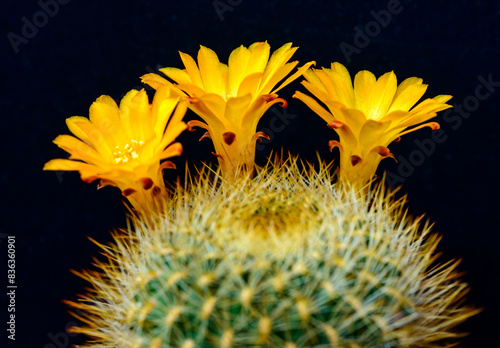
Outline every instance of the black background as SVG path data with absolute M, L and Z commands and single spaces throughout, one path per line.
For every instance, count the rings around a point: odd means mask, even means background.
M 413 169 L 404 173 L 403 191 L 409 194 L 411 212 L 417 215 L 425 212 L 443 238 L 439 247 L 444 259 L 463 258 L 460 268 L 471 286 L 468 302 L 484 308 L 483 312 L 460 327 L 471 334 L 463 341 L 463 347 L 500 347 L 498 330 L 500 307 L 498 201 L 499 187 L 498 88 L 476 106 L 473 98 L 480 76 L 500 82 L 499 58 L 500 48 L 500 5 L 495 1 L 401 1 L 402 11 L 391 16 L 387 24 L 348 60 L 341 50 L 341 43 L 355 46 L 355 26 L 363 30 L 374 18 L 371 12 L 385 10 L 389 1 L 231 1 L 238 4 L 219 18 L 212 1 L 67 1 L 25 42 L 15 47 L 9 41 L 9 33 L 22 34 L 24 16 L 31 24 L 42 7 L 34 0 L 3 2 L 1 13 L 1 118 L 0 228 L 1 269 L 1 312 L 6 313 L 6 235 L 16 235 L 17 280 L 16 344 L 6 346 L 60 348 L 83 342 L 81 337 L 64 334 L 65 326 L 73 321 L 61 299 L 74 299 L 86 284 L 68 270 L 87 268 L 98 250 L 86 237 L 105 242 L 110 240 L 109 230 L 126 224 L 119 191 L 111 187 L 96 192 L 96 184 L 84 184 L 75 173 L 42 172 L 43 163 L 53 158 L 63 158 L 67 155 L 50 142 L 59 134 L 68 134 L 64 120 L 73 115 L 87 116 L 89 104 L 104 93 L 118 100 L 129 90 L 140 86 L 140 76 L 160 66 L 183 67 L 177 50 L 196 56 L 200 43 L 215 50 L 224 63 L 230 52 L 239 45 L 268 40 L 273 50 L 290 41 L 300 47 L 294 57 L 302 63 L 315 59 L 318 68 L 336 61 L 346 64 L 352 75 L 363 68 L 378 75 L 394 69 L 399 81 L 411 76 L 421 77 L 429 86 L 427 97 L 443 94 L 453 94 L 452 103 L 463 105 L 468 102 L 472 111 L 468 117 L 452 115 L 445 121 L 442 113 L 437 117 L 447 138 L 420 160 L 416 141 L 432 139 L 430 129 L 424 129 L 408 135 L 400 143 L 391 145 L 391 151 L 413 163 Z M 283 147 L 314 162 L 316 149 L 324 159 L 337 159 L 338 153 L 329 154 L 326 143 L 336 135 L 325 126 L 323 121 L 291 96 L 296 89 L 304 90 L 297 81 L 279 93 L 289 101 L 290 123 L 257 153 L 257 161 L 262 164 L 271 150 Z M 179 138 L 185 145 L 185 155 L 174 160 L 181 168 L 187 159 L 196 165 L 211 159 L 210 141 L 196 142 L 201 133 L 186 133 Z M 397 175 L 399 170 L 409 170 L 389 160 L 383 160 L 381 168 Z M 272 110 L 260 121 L 259 130 L 268 127 L 274 115 Z M 0 333 L 2 341 L 7 337 L 5 313 L 1 318 Z

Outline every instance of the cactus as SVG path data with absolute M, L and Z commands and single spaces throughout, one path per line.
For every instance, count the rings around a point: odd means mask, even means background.
M 404 197 L 398 199 L 381 184 L 373 185 L 368 193 L 343 183 L 334 183 L 330 168 L 324 164 L 317 170 L 305 169 L 294 158 L 259 170 L 255 178 L 239 177 L 235 183 L 214 181 L 207 171 L 184 187 L 177 186 L 160 214 L 147 220 L 134 217 L 129 230 L 114 233 L 114 245 L 101 245 L 107 259 L 95 262 L 99 270 L 75 272 L 90 282 L 92 289 L 77 302 L 67 301 L 78 313 L 85 326 L 71 328 L 75 332 L 84 333 L 92 338 L 84 347 L 135 347 L 140 348 L 195 347 L 439 347 L 452 344 L 459 335 L 453 331 L 454 327 L 478 311 L 462 304 L 467 288 L 456 272 L 457 260 L 438 265 L 435 251 L 440 238 L 431 232 L 431 224 L 407 214 Z

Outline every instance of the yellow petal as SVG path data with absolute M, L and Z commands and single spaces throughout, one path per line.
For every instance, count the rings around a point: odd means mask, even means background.
M 415 109 L 410 111 L 410 116 L 398 125 L 404 127 L 409 127 L 426 121 L 436 116 L 438 112 L 452 107 L 451 105 L 438 103 L 434 102 L 435 103 L 425 103 L 425 105 L 420 105 L 426 101 L 420 103 Z M 427 100 L 432 100 L 431 98 Z
M 305 64 L 301 67 L 293 74 L 289 77 L 277 88 L 270 93 L 275 93 L 286 86 L 305 73 L 311 66 L 316 64 L 314 60 Z
M 401 82 L 398 86 L 394 99 L 396 99 L 404 90 L 410 86 L 415 85 L 422 84 L 423 80 L 420 78 L 414 77 L 410 77 Z
M 398 134 L 399 137 L 406 134 L 410 133 L 422 128 L 429 127 L 433 129 L 433 130 L 438 129 L 439 129 L 439 124 L 436 122 L 428 122 L 430 123 L 425 123 L 415 127 L 407 130 Z
M 196 98 L 190 101 L 189 108 L 195 112 L 199 116 L 208 124 L 212 127 L 223 128 L 223 115 L 225 111 L 225 101 L 219 95 L 213 94 L 207 94 L 200 98 Z
M 373 86 L 370 95 L 368 109 L 366 116 L 371 119 L 378 120 L 382 118 L 387 112 L 392 102 L 397 89 L 397 80 L 395 75 L 392 71 L 387 73 L 386 73 L 379 78 Z
M 354 82 L 354 90 L 355 104 L 355 108 L 361 111 L 367 116 L 370 107 L 369 102 L 371 93 L 374 86 L 376 82 L 376 77 L 370 71 L 364 70 L 359 72 L 355 75 Z
M 340 67 L 336 67 L 340 72 L 329 69 L 324 69 L 324 71 L 328 76 L 335 91 L 336 96 L 338 101 L 342 103 L 349 108 L 354 108 L 354 92 L 351 80 L 347 70 L 343 71 Z M 340 63 L 339 65 L 343 67 Z M 347 72 L 347 76 L 345 73 Z
M 258 94 L 269 94 L 272 89 L 276 85 L 288 75 L 295 67 L 298 63 L 298 61 L 294 61 L 286 64 L 280 67 L 270 79 L 265 84 L 260 86 Z M 284 86 L 284 84 L 278 88 L 274 90 L 271 94 L 273 94 Z M 301 75 L 297 75 L 298 78 Z
M 66 123 L 68 127 L 69 130 L 77 137 L 83 141 L 87 144 L 91 146 L 93 146 L 92 141 L 87 134 L 87 133 L 82 130 L 78 125 L 80 122 L 89 122 L 89 119 L 85 117 L 79 116 L 73 116 L 66 119 Z
M 185 100 L 181 101 L 179 101 L 173 115 L 170 118 L 170 120 L 165 131 L 167 133 L 171 131 L 171 126 L 178 124 L 182 124 L 186 127 L 185 123 L 181 121 L 183 118 L 187 110 L 188 104 L 189 103 Z
M 132 89 L 121 99 L 119 107 L 120 111 L 120 119 L 123 130 L 127 139 L 132 139 L 134 136 L 134 132 L 131 126 L 130 119 L 130 107 L 132 99 L 136 96 L 139 91 Z M 159 89 L 166 85 L 158 86 L 158 90 Z
M 156 111 L 155 109 L 152 114 L 155 115 L 156 121 L 153 125 L 157 141 L 159 142 L 163 136 L 167 124 L 174 109 L 177 105 L 179 98 L 167 98 L 159 99 L 156 94 L 153 103 L 154 108 L 158 107 Z
M 153 88 L 155 89 L 159 89 L 160 87 L 168 85 L 173 86 L 171 82 L 157 74 L 153 73 L 149 73 L 142 76 L 141 77 L 141 82 L 147 84 Z
M 163 68 L 159 70 L 166 75 L 168 77 L 173 80 L 178 84 L 189 84 L 193 83 L 190 76 L 189 75 L 186 71 L 187 70 L 183 70 L 176 68 L 166 67 L 168 68 Z
M 450 95 L 439 95 L 433 98 L 432 99 L 439 103 L 445 103 L 449 101 L 453 97 Z
M 327 101 L 326 104 L 336 119 L 343 123 L 348 124 L 352 132 L 357 136 L 359 135 L 361 129 L 367 120 L 364 114 L 360 111 L 356 109 L 352 109 L 345 107 L 345 105 L 339 102 L 335 101 Z
M 71 154 L 71 159 L 76 159 L 84 161 L 91 164 L 95 164 L 104 165 L 103 158 L 91 147 L 74 137 L 69 135 L 59 135 L 53 142 L 59 147 Z
M 168 127 L 168 132 L 165 132 L 165 133 L 159 146 L 158 147 L 159 151 L 163 149 L 171 143 L 185 130 L 187 126 L 184 122 L 180 122 L 172 125 Z
M 193 84 L 200 88 L 203 88 L 203 85 L 199 69 L 196 63 L 190 55 L 180 52 L 179 53 L 182 61 L 186 69 L 187 74 L 189 75 Z
M 163 159 L 169 158 L 182 155 L 183 149 L 182 145 L 178 142 L 173 144 L 172 144 L 169 146 L 161 153 L 160 158 Z
M 134 95 L 130 101 L 129 108 L 129 119 L 128 119 L 133 136 L 132 140 L 133 139 L 138 141 L 148 139 L 154 136 L 152 130 L 151 110 L 147 94 L 144 89 Z
M 315 69 L 316 76 L 317 76 L 321 83 L 324 87 L 329 98 L 330 99 L 334 100 L 338 100 L 337 90 L 334 86 L 330 78 L 330 77 L 325 70 L 326 69 Z
M 297 90 L 293 96 L 293 97 L 298 99 L 305 103 L 308 107 L 322 118 L 325 122 L 329 123 L 335 120 L 335 117 L 319 104 L 316 100 L 309 96 Z
M 339 74 L 343 80 L 344 80 L 346 85 L 350 85 L 352 89 L 352 82 L 349 71 L 348 71 L 346 67 L 340 63 L 336 62 L 332 63 L 331 64 L 331 70 Z
M 241 83 L 238 90 L 237 96 L 239 97 L 243 96 L 247 94 L 251 94 L 254 98 L 254 99 L 258 97 L 257 90 L 258 87 L 262 77 L 262 73 L 258 72 L 247 76 L 244 79 Z
M 263 75 L 262 84 L 265 85 L 270 78 L 274 75 L 277 70 L 287 62 L 298 48 L 299 47 L 295 47 L 291 48 L 292 43 L 287 43 L 273 52 L 265 69 Z
M 221 65 L 218 58 L 216 53 L 212 50 L 204 46 L 201 46 L 198 55 L 198 61 L 200 72 L 201 77 L 203 82 L 204 89 L 207 93 L 211 93 L 218 94 L 222 96 L 226 95 L 225 87 L 224 83 L 221 78 L 222 74 Z
M 225 110 L 224 117 L 234 128 L 231 129 L 234 131 L 239 130 L 245 114 L 252 100 L 252 97 L 249 93 L 244 96 L 235 98 L 232 98 L 227 101 Z M 250 137 L 255 133 L 255 129 L 253 130 L 248 130 L 242 129 L 243 132 L 247 131 L 252 133 Z
M 249 62 L 252 62 L 248 66 L 247 75 L 252 74 L 258 72 L 263 73 L 268 63 L 270 52 L 270 45 L 266 42 L 259 42 L 252 44 L 249 48 L 250 53 Z
M 424 84 L 411 84 L 403 90 L 395 97 L 393 102 L 387 113 L 391 113 L 393 111 L 398 110 L 407 111 L 416 104 L 424 94 L 428 86 Z
M 102 131 L 92 124 L 89 119 L 82 117 L 73 117 L 68 120 L 68 125 L 71 125 L 70 128 L 75 135 L 78 133 L 83 133 L 83 135 L 80 139 L 84 140 L 85 142 L 99 152 L 102 157 L 107 158 L 111 155 L 112 151 L 111 147 L 106 140 Z
M 316 84 L 311 83 L 307 81 L 302 81 L 301 84 L 318 99 L 323 102 L 326 103 L 327 100 L 330 100 L 330 98 L 326 91 L 325 87 L 320 83 L 320 87 Z
M 367 120 L 364 124 L 361 129 L 358 137 L 360 146 L 366 149 L 373 147 L 373 144 L 381 145 L 383 146 L 387 146 L 384 141 L 384 133 L 387 129 L 390 123 L 386 122 L 382 122 L 373 120 Z
M 89 115 L 90 122 L 100 130 L 107 142 L 111 143 L 114 142 L 118 142 L 125 136 L 121 130 L 120 118 L 119 113 L 119 109 L 113 99 L 108 96 L 101 96 L 90 106 Z
M 236 49 L 231 52 L 228 62 L 228 88 L 227 92 L 228 96 L 233 97 L 237 96 L 239 86 L 243 80 L 248 74 L 247 67 L 249 60 L 251 54 L 249 50 L 242 45 Z
M 90 182 L 96 180 L 99 176 L 101 171 L 98 167 L 81 162 L 77 161 L 70 160 L 64 159 L 53 159 L 48 162 L 44 165 L 43 170 L 58 171 L 79 171 L 81 176 L 82 180 L 86 182 Z

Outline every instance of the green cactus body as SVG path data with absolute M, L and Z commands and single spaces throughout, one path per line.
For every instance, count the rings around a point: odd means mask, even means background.
M 86 271 L 79 274 L 92 283 L 92 291 L 71 305 L 82 310 L 85 327 L 75 327 L 72 331 L 85 333 L 93 338 L 87 347 L 130 347 L 145 348 L 184 347 L 439 347 L 451 344 L 458 335 L 452 329 L 477 311 L 461 305 L 468 286 L 459 280 L 455 270 L 457 262 L 435 265 L 435 251 L 439 238 L 431 233 L 429 225 L 407 215 L 404 199 L 397 200 L 380 186 L 368 193 L 335 184 L 324 166 L 318 172 L 300 170 L 296 162 L 263 169 L 253 180 L 241 178 L 238 183 L 216 187 L 205 173 L 185 189 L 179 187 L 165 206 L 163 214 L 146 221 L 137 219 L 126 235 L 115 233 L 115 245 L 103 247 L 108 260 L 98 263 L 99 272 Z

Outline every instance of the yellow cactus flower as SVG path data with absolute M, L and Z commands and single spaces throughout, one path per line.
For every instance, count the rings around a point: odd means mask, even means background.
M 69 159 L 53 159 L 45 164 L 44 170 L 71 171 L 79 171 L 83 181 L 88 182 L 100 179 L 98 188 L 110 185 L 118 187 L 137 211 L 150 207 L 154 197 L 165 189 L 162 173 L 163 169 L 176 167 L 169 161 L 161 162 L 159 161 L 182 154 L 182 144 L 172 142 L 187 126 L 182 120 L 187 108 L 187 102 L 179 102 L 179 97 L 172 94 L 170 88 L 166 87 L 157 91 L 151 105 L 145 91 L 132 90 L 125 95 L 119 106 L 109 96 L 103 95 L 92 104 L 89 111 L 89 118 L 78 116 L 69 117 L 66 121 L 69 129 L 76 137 L 68 135 L 59 135 L 53 142 L 70 154 Z
M 270 57 L 270 45 L 266 42 L 257 42 L 247 48 L 242 45 L 230 53 L 227 65 L 220 62 L 216 53 L 207 47 L 201 46 L 198 55 L 198 64 L 187 54 L 180 52 L 185 69 L 169 68 L 159 69 L 176 84 L 156 74 L 145 74 L 141 80 L 156 89 L 166 85 L 177 88 L 180 94 L 187 95 L 190 102 L 189 107 L 206 122 L 194 121 L 188 122 L 188 130 L 195 126 L 208 130 L 201 139 L 208 137 L 212 138 L 222 173 L 227 179 L 234 179 L 236 172 L 253 170 L 256 141 L 262 137 L 269 138 L 265 133 L 256 131 L 257 125 L 261 117 L 273 104 L 280 103 L 282 107 L 286 107 L 286 102 L 275 93 L 303 74 L 315 62 L 309 62 L 300 68 L 276 88 L 274 87 L 289 74 L 297 65 L 298 61 L 288 62 L 297 49 L 290 42 L 276 50 Z
M 385 157 L 394 157 L 387 147 L 392 141 L 399 141 L 400 136 L 424 127 L 429 127 L 434 130 L 439 128 L 439 124 L 435 122 L 423 123 L 436 116 L 437 112 L 452 107 L 445 103 L 452 97 L 448 95 L 441 95 L 424 100 L 415 106 L 428 88 L 421 78 L 413 77 L 408 78 L 398 85 L 394 72 L 386 73 L 377 79 L 371 72 L 365 70 L 357 73 L 353 85 L 349 72 L 341 63 L 332 63 L 331 68 L 311 69 L 304 73 L 306 80 L 302 82 L 306 89 L 328 108 L 328 111 L 313 98 L 298 91 L 294 95 L 327 122 L 328 126 L 336 131 L 341 141 L 330 140 L 329 144 L 330 150 L 337 146 L 340 151 L 340 180 L 363 186 L 374 176 L 379 163 Z

